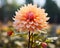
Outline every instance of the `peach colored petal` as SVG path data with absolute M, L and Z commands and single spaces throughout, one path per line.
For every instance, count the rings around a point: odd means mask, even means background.
M 15 20 L 13 24 L 14 27 L 22 32 L 27 31 L 25 32 L 32 31 L 32 32 L 35 31 L 40 30 L 48 26 L 47 20 L 48 22 L 49 17 L 46 16 L 49 14 L 45 13 L 45 9 L 39 8 L 38 9 L 37 5 L 28 4 L 27 7 L 25 4 L 24 6 L 20 8 L 21 9 L 17 11 L 16 14 L 15 18 L 12 18 Z

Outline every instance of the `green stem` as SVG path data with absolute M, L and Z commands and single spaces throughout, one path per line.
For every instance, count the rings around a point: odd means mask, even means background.
M 31 34 L 31 48 L 33 48 L 33 31 Z
M 30 48 L 30 30 L 29 33 L 29 37 L 28 48 Z

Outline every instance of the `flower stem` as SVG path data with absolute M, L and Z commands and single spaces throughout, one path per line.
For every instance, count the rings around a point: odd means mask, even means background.
M 28 48 L 33 48 L 33 32 L 31 34 L 29 30 L 29 40 L 28 40 L 29 42 L 28 42 Z M 32 40 L 31 40 L 32 39 Z M 31 41 L 31 42 L 30 41 Z
M 32 37 L 32 39 L 31 48 L 33 48 L 33 31 L 31 35 Z
M 30 30 L 29 33 L 29 37 L 28 48 L 30 48 Z

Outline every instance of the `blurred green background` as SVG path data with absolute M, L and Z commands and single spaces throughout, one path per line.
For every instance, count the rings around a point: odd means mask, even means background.
M 50 18 L 48 22 L 49 22 L 50 29 L 49 30 L 51 30 L 49 31 L 48 37 L 58 37 L 58 39 L 57 40 L 54 40 L 54 42 L 50 44 L 50 43 L 48 48 L 60 48 L 60 0 L 0 0 L 0 48 L 24 48 L 25 46 L 27 46 L 26 44 L 28 43 L 26 43 L 27 42 L 27 40 L 24 40 L 25 37 L 22 38 L 18 36 L 15 37 L 13 38 L 12 39 L 6 35 L 6 32 L 8 32 L 8 30 L 10 30 L 10 28 L 12 27 L 12 22 L 13 22 L 13 19 L 12 19 L 15 16 L 15 11 L 17 11 L 18 9 L 25 4 L 29 4 L 30 2 L 31 4 L 37 4 L 38 5 L 38 7 L 44 8 L 48 14 L 48 15 Z M 22 46 L 23 43 L 23 46 Z M 23 36 L 23 35 L 22 35 Z M 20 39 L 19 39 L 20 38 Z

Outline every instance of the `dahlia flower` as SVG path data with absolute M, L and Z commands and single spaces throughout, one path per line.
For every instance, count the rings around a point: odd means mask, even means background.
M 45 13 L 45 10 L 41 8 L 38 8 L 37 5 L 27 4 L 29 5 L 24 5 L 24 6 L 20 8 L 21 9 L 17 11 L 16 14 L 15 18 L 12 19 L 14 19 L 13 26 L 18 30 L 22 32 L 26 32 L 25 31 L 27 32 L 30 31 L 34 32 L 42 29 L 47 27 L 48 26 L 48 22 L 46 21 L 50 18 L 48 16 L 47 18 L 47 13 Z

